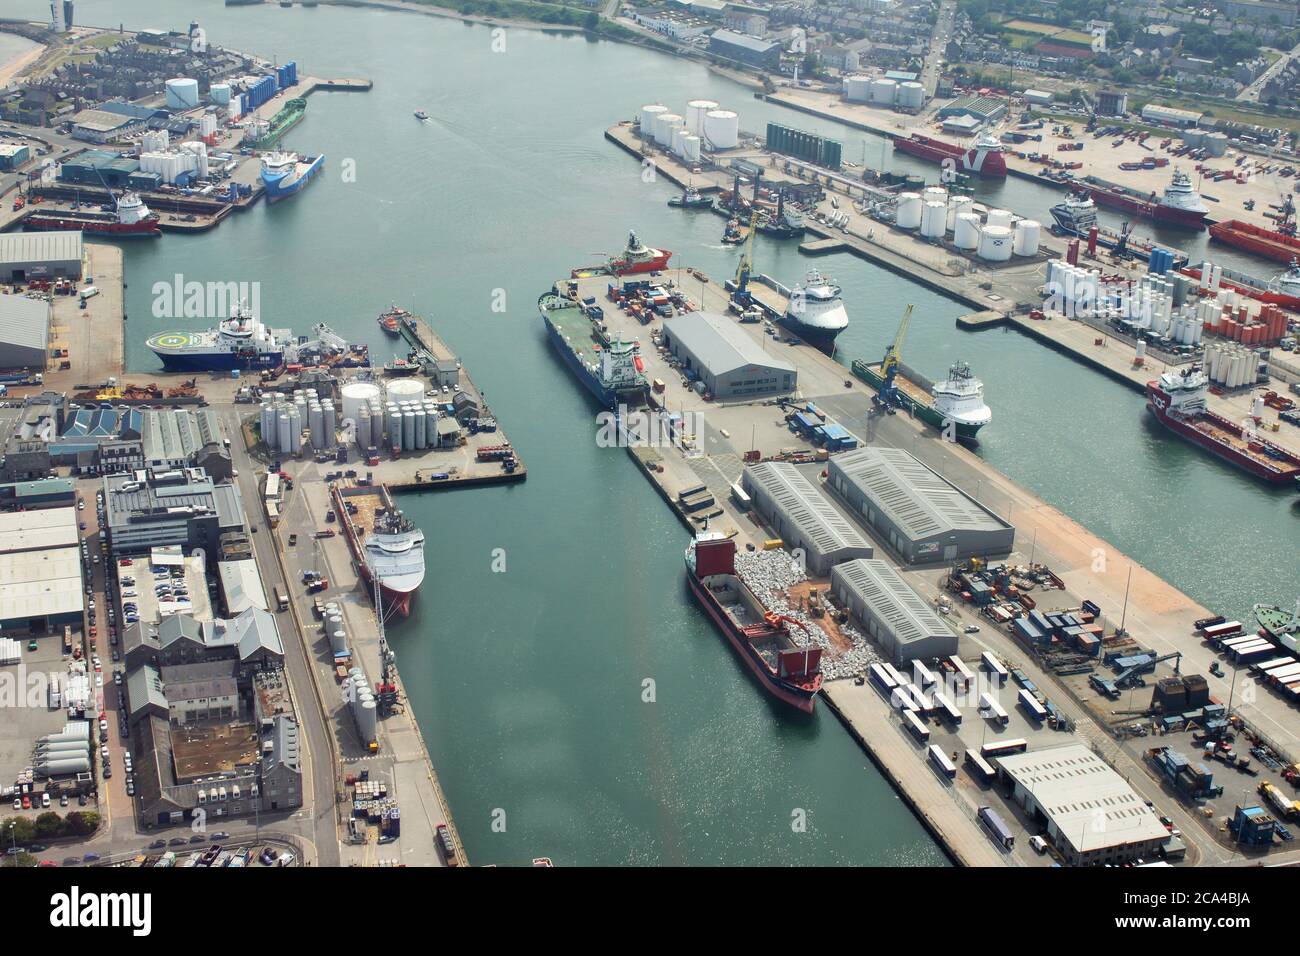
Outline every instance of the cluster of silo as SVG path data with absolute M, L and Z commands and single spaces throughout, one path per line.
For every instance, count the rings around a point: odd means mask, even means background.
M 369 749 L 377 744 L 377 706 L 375 697 L 361 668 L 353 667 L 349 672 L 345 684 L 346 698 L 350 704 L 350 708 L 357 726 L 363 747 Z
M 1063 259 L 1049 261 L 1046 278 L 1047 298 L 1050 308 L 1069 316 L 1093 315 L 1096 311 L 1101 291 L 1100 270 L 1090 270 L 1074 265 Z
M 46 735 L 37 739 L 32 767 L 35 776 L 43 778 L 73 775 L 90 772 L 90 723 L 86 721 L 69 721 L 59 733 Z
M 981 219 L 978 213 L 972 212 L 960 212 L 955 217 L 953 232 L 953 243 L 956 248 L 967 251 L 973 251 L 978 248 L 981 230 Z
M 1206 346 L 1203 359 L 1203 368 L 1211 381 L 1227 388 L 1236 388 L 1255 384 L 1258 378 L 1259 359 L 1257 354 L 1251 350 L 1233 343 L 1214 343 Z
M 269 399 L 262 402 L 260 415 L 261 435 L 270 450 L 295 455 L 300 451 L 305 405 L 287 400 L 283 393 L 274 393 Z
M 388 388 L 388 402 L 384 414 L 389 444 L 394 451 L 419 451 L 436 446 L 437 434 L 438 408 L 436 402 L 425 397 L 421 383 L 415 379 L 400 379 L 391 383 Z
M 847 101 L 865 103 L 870 101 L 872 80 L 869 75 L 858 74 L 845 77 L 843 83 L 843 96 Z
M 637 120 L 642 140 L 653 140 L 657 145 L 691 163 L 699 161 L 704 145 L 714 149 L 732 149 L 739 144 L 738 114 L 733 111 L 721 109 L 716 101 L 705 99 L 696 99 L 688 102 L 685 115 L 673 113 L 663 104 L 646 104 L 638 111 Z
M 905 81 L 898 85 L 894 102 L 897 107 L 906 111 L 918 111 L 923 107 L 925 99 L 925 92 L 924 87 L 921 83 L 914 81 Z
M 873 105 L 886 106 L 894 106 L 898 93 L 898 85 L 896 81 L 883 77 L 871 81 L 868 102 Z
M 350 656 L 346 630 L 340 606 L 337 602 L 330 602 L 325 605 L 323 629 L 330 642 L 332 656 L 336 660 Z
M 383 443 L 384 420 L 382 408 L 383 390 L 379 382 L 355 380 L 341 386 L 341 408 L 342 420 L 352 422 L 356 444 L 364 451 L 370 447 L 379 448 Z
M 334 448 L 337 431 L 336 411 L 332 399 L 319 397 L 316 389 L 308 389 L 303 392 L 299 392 L 295 398 L 295 403 L 301 408 L 305 407 L 309 433 L 309 438 L 312 448 L 319 451 Z
M 947 206 L 946 226 L 949 231 L 955 230 L 957 217 L 964 213 L 974 213 L 977 205 L 969 195 L 957 194 L 948 197 Z
M 1202 144 L 1208 155 L 1215 158 L 1224 156 L 1226 154 L 1229 144 L 1227 135 L 1221 132 L 1214 131 L 1206 134 Z

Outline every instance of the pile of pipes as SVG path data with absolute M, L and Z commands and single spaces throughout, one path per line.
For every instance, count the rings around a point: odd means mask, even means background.
M 810 642 L 823 649 L 822 671 L 826 680 L 848 678 L 864 673 L 870 664 L 879 660 L 862 633 L 847 622 L 840 626 L 840 632 L 852 642 L 852 650 L 842 653 L 833 645 L 816 617 L 801 607 L 789 603 L 788 590 L 807 579 L 806 571 L 786 550 L 769 551 L 737 552 L 735 560 L 736 572 L 768 611 L 788 616 L 807 626 L 808 632 L 797 626 L 788 626 L 788 633 L 796 646 L 807 646 Z

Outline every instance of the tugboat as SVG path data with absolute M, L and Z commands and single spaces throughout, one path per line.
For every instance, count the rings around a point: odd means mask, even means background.
M 731 218 L 727 223 L 720 241 L 726 245 L 736 245 L 744 242 L 747 235 L 747 230 L 742 230 L 741 224 L 737 218 Z
M 399 336 L 401 332 L 401 323 L 409 319 L 410 314 L 407 310 L 394 306 L 380 315 L 376 321 L 385 333 L 392 336 Z
M 670 198 L 666 203 L 671 207 L 692 210 L 706 209 L 712 207 L 712 200 L 702 194 L 692 185 L 688 185 L 682 195 Z

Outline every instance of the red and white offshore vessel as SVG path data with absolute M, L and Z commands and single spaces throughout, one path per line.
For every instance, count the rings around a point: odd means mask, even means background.
M 1090 197 L 1099 205 L 1119 210 L 1164 224 L 1196 229 L 1204 228 L 1203 221 L 1209 210 L 1201 196 L 1186 173 L 1179 169 L 1175 169 L 1170 183 L 1158 198 L 1154 191 L 1147 193 L 1091 176 L 1084 178 Z
M 1162 373 L 1160 379 L 1147 384 L 1148 407 L 1164 426 L 1184 438 L 1203 447 L 1222 459 L 1271 483 L 1293 482 L 1300 474 L 1300 457 L 1268 441 L 1257 434 L 1255 421 L 1251 418 L 1239 424 L 1207 410 L 1208 377 L 1198 365 Z
M 111 213 L 82 210 L 33 213 L 23 220 L 24 229 L 42 231 L 80 231 L 84 234 L 112 238 L 153 238 L 161 235 L 158 216 L 150 211 L 137 194 L 127 191 L 120 199 L 115 200 L 115 210 Z
M 804 628 L 796 619 L 768 612 L 735 570 L 735 540 L 715 531 L 703 531 L 698 534 L 685 553 L 687 580 L 693 594 L 749 670 L 771 695 L 805 713 L 811 714 L 823 680 L 820 668 L 822 649 L 814 645 L 799 648 L 791 638 L 788 629 L 791 624 Z
M 338 516 L 359 574 L 372 588 L 377 580 L 385 614 L 409 615 L 411 600 L 423 581 L 425 570 L 423 533 L 396 507 L 386 486 L 341 487 L 335 484 L 333 494 Z
M 956 144 L 915 133 L 909 136 L 895 135 L 893 141 L 895 148 L 916 157 L 938 163 L 953 162 L 957 171 L 987 178 L 1005 178 L 1007 174 L 1002 142 L 988 134 L 979 135 L 969 149 Z
M 601 271 L 606 271 L 615 275 L 624 275 L 654 272 L 665 269 L 673 252 L 649 247 L 640 241 L 634 231 L 630 231 L 627 247 L 620 256 L 610 258 L 604 268 L 573 269 L 571 276 L 575 278 Z
M 1258 301 L 1279 306 L 1285 309 L 1300 312 L 1300 261 L 1292 257 L 1287 271 L 1268 279 L 1253 276 L 1226 268 L 1220 268 L 1219 286 L 1236 291 Z M 1189 267 L 1180 270 L 1182 274 L 1199 280 L 1203 279 L 1204 267 Z

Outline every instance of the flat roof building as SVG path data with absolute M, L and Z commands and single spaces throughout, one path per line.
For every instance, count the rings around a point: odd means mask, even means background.
M 753 66 L 768 69 L 777 69 L 780 64 L 781 43 L 773 40 L 765 40 L 752 37 L 726 29 L 719 29 L 714 32 L 710 38 L 708 50 L 712 54 Z
M 664 344 L 680 360 L 687 371 L 697 376 L 708 393 L 718 400 L 743 399 L 792 391 L 797 384 L 797 372 L 792 364 L 767 353 L 759 343 L 730 319 L 713 313 L 696 311 L 663 322 Z
M 755 507 L 789 548 L 803 550 L 806 567 L 811 575 L 826 576 L 834 565 L 857 558 L 872 558 L 873 549 L 863 536 L 833 506 L 793 464 L 782 462 L 765 462 L 745 468 L 741 487 L 751 496 Z
M 42 632 L 82 621 L 84 600 L 81 559 L 76 546 L 0 553 L 0 631 L 23 631 Z
M 27 511 L 0 514 L 0 554 L 11 554 L 55 548 L 79 547 L 77 512 L 75 508 L 65 506 Z
M 215 484 L 202 468 L 185 468 L 166 471 L 151 471 L 106 476 L 103 480 L 107 529 L 113 555 L 141 554 L 155 547 L 181 545 L 187 552 L 200 548 L 214 554 L 220 534 L 244 528 L 244 512 L 238 486 L 233 484 Z
M 1127 781 L 1086 745 L 1072 744 L 996 759 L 1001 773 L 1014 783 L 1012 797 L 1036 823 L 1045 823 L 1049 838 L 1069 865 L 1090 865 L 1119 864 L 1150 855 L 1171 837 L 1152 809 Z
M 830 457 L 828 485 L 874 533 L 889 544 L 908 564 L 960 560 L 972 557 L 1011 553 L 1015 528 L 900 448 L 866 447 Z
M 1004 117 L 1008 112 L 1007 102 L 999 98 L 975 95 L 960 98 L 939 109 L 937 115 L 939 119 L 965 115 L 970 116 L 986 124 L 990 124 Z
M 1142 107 L 1141 114 L 1142 119 L 1149 122 L 1156 122 L 1181 127 L 1193 127 L 1199 125 L 1204 113 L 1149 103 Z
M 103 144 L 144 129 L 144 122 L 139 119 L 100 109 L 88 109 L 80 112 L 73 119 L 72 134 L 73 138 L 88 142 Z
M 17 233 L 0 235 L 0 283 L 26 283 L 36 278 L 64 277 L 77 279 L 81 278 L 84 247 L 82 233 L 73 231 L 59 231 L 38 233 Z
M 34 369 L 44 372 L 48 356 L 51 308 L 49 302 L 20 295 L 0 295 L 0 369 Z
M 892 565 L 881 559 L 858 559 L 838 565 L 831 570 L 831 590 L 840 604 L 848 609 L 872 638 L 877 641 L 896 666 L 913 660 L 945 657 L 958 653 L 958 637 L 927 602 L 908 586 Z

